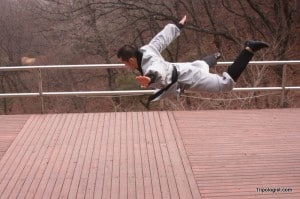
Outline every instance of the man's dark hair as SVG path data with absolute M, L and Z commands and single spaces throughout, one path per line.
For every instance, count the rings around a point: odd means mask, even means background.
M 117 57 L 122 59 L 124 61 L 128 61 L 130 58 L 135 57 L 136 57 L 136 54 L 137 48 L 134 47 L 130 45 L 125 45 L 119 49 L 117 55 Z

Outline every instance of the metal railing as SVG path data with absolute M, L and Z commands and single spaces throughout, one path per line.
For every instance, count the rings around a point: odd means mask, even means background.
M 6 66 L 0 67 L 0 72 L 5 71 L 15 71 L 34 70 L 38 70 L 38 77 L 39 91 L 30 93 L 0 93 L 0 98 L 23 97 L 40 97 L 41 105 L 41 112 L 44 113 L 44 106 L 43 97 L 46 96 L 91 96 L 89 95 L 98 96 L 128 96 L 153 94 L 156 90 L 130 90 L 108 91 L 90 91 L 56 92 L 44 92 L 43 87 L 42 70 L 47 69 L 100 69 L 119 69 L 124 68 L 124 64 L 89 64 L 87 65 L 51 65 L 29 66 Z M 233 91 L 281 91 L 282 98 L 281 103 L 283 104 L 284 95 L 286 90 L 300 90 L 300 86 L 286 86 L 286 69 L 287 65 L 300 65 L 300 60 L 290 60 L 286 61 L 253 61 L 249 62 L 249 65 L 283 65 L 282 82 L 280 87 L 258 87 L 238 88 L 234 88 Z M 234 62 L 218 62 L 217 65 L 222 66 L 228 66 Z

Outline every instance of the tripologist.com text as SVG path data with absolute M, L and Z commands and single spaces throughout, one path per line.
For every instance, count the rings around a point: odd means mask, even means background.
M 286 188 L 278 187 L 274 187 L 272 188 L 256 188 L 256 191 L 262 193 L 267 193 L 267 192 L 271 193 L 269 192 L 274 193 L 280 193 L 278 192 L 285 193 L 289 193 L 293 191 L 292 188 Z

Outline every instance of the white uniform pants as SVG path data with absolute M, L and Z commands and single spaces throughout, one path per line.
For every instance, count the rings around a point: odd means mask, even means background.
M 196 91 L 219 92 L 224 92 L 232 90 L 234 86 L 234 81 L 227 72 L 224 72 L 221 76 L 217 74 L 210 73 L 208 64 L 206 62 L 199 60 L 192 62 L 175 64 L 179 74 L 178 81 L 179 85 L 184 86 L 187 90 Z

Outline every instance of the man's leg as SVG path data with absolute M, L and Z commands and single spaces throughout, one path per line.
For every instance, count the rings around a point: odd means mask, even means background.
M 236 82 L 246 67 L 247 65 L 254 55 L 255 52 L 263 48 L 269 47 L 270 46 L 266 43 L 261 41 L 246 41 L 245 44 L 245 49 L 241 51 L 241 52 L 235 60 L 233 64 L 232 65 L 228 67 L 227 73 L 231 76 L 234 81 Z

